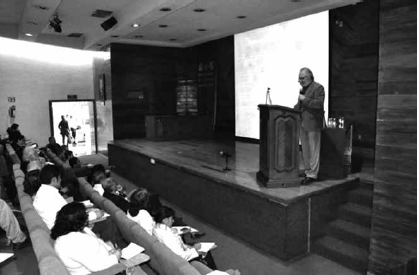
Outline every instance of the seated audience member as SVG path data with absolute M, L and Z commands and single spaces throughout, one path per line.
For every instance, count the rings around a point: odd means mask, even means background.
M 41 186 L 40 178 L 39 178 L 41 167 L 42 167 L 40 162 L 38 161 L 33 160 L 28 163 L 27 167 L 27 171 L 23 185 L 24 185 L 24 192 L 33 197 Z
M 97 164 L 92 167 L 90 176 L 88 178 L 88 182 L 92 185 L 93 189 L 97 191 L 99 194 L 103 196 L 104 190 L 102 186 L 102 181 L 106 179 L 106 172 L 105 167 L 101 164 Z
M 59 191 L 61 188 L 61 171 L 58 166 L 52 165 L 46 165 L 41 169 L 39 177 L 41 185 L 34 197 L 33 204 L 34 207 L 49 229 L 53 227 L 57 213 L 63 206 L 67 204 L 67 201 L 60 195 Z
M 131 194 L 129 204 L 129 208 L 127 216 L 130 219 L 136 222 L 147 232 L 151 235 L 155 224 L 154 220 L 149 212 L 149 192 L 145 189 L 138 189 Z
M 116 264 L 120 261 L 128 267 L 134 266 L 126 261 L 121 261 L 121 251 L 115 248 L 110 244 L 97 237 L 86 225 L 88 224 L 88 215 L 85 206 L 81 203 L 73 202 L 64 206 L 57 214 L 56 220 L 51 232 L 51 238 L 55 240 L 54 248 L 59 257 L 67 268 L 70 274 L 82 275 L 106 269 Z M 149 260 L 148 256 L 144 255 L 142 262 Z
M 21 135 L 15 137 L 13 138 L 15 139 L 11 140 L 11 145 L 17 155 L 22 162 L 23 160 L 23 151 L 26 146 L 26 141 L 25 136 Z
M 15 123 L 14 123 L 6 130 L 8 135 L 8 139 L 10 142 L 20 136 L 21 136 L 21 133 L 19 129 L 19 125 Z
M 73 157 L 69 159 L 68 162 L 73 171 L 77 178 L 78 177 L 88 177 L 91 173 L 91 167 L 94 166 L 89 164 L 87 165 L 82 165 L 80 161 L 77 157 Z
M 55 139 L 52 135 L 50 138 L 49 136 L 49 143 L 45 146 L 49 149 L 57 156 L 61 155 L 62 151 L 61 147 L 58 143 L 57 144 Z
M 4 200 L 0 199 L 0 227 L 5 231 L 7 239 L 13 242 L 14 249 L 19 249 L 24 247 L 30 244 L 30 239 L 22 231 L 19 224 L 10 207 Z
M 81 168 L 82 166 L 80 161 L 79 158 L 75 157 L 71 157 L 69 160 L 69 163 L 70 167 L 74 169 L 75 168 Z
M 102 186 L 104 190 L 103 196 L 111 201 L 124 212 L 127 213 L 129 207 L 129 203 L 122 194 L 122 190 L 124 189 L 111 178 L 107 178 L 102 181 Z
M 171 229 L 174 221 L 174 217 L 175 213 L 173 209 L 163 206 L 159 210 L 154 218 L 156 224 L 153 230 L 153 234 L 159 241 L 163 243 L 175 253 L 184 259 L 190 261 L 196 260 L 202 262 L 212 269 L 216 269 L 215 263 L 210 252 L 207 253 L 199 252 L 201 246 L 198 242 L 192 246 L 185 244 L 182 240 L 178 233 Z
M 73 151 L 70 150 L 66 150 L 64 153 L 63 161 L 68 164 L 69 164 L 69 159 L 75 156 L 73 154 Z
M 62 180 L 62 185 L 63 187 L 62 192 L 65 196 L 70 197 L 72 197 L 74 201 L 76 201 L 80 202 L 85 200 L 80 191 L 78 179 L 74 177 L 67 177 Z

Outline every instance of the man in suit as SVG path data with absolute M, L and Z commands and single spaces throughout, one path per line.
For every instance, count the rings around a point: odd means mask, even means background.
M 305 178 L 302 180 L 301 185 L 308 185 L 317 179 L 317 175 L 319 170 L 320 141 L 321 135 L 321 131 L 324 126 L 324 102 L 325 94 L 323 86 L 314 81 L 314 77 L 312 71 L 307 68 L 302 68 L 299 73 L 299 78 L 298 80 L 302 88 L 299 95 L 298 102 L 293 108 L 302 112 L 302 122 L 300 132 L 300 137 L 302 148 L 303 158 L 305 173 Z

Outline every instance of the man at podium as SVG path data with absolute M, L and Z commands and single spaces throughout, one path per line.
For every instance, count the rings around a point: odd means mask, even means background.
M 302 112 L 302 120 L 300 132 L 300 137 L 302 148 L 303 159 L 305 174 L 305 178 L 302 180 L 301 185 L 308 185 L 317 179 L 319 168 L 320 145 L 321 131 L 324 125 L 324 102 L 325 94 L 323 86 L 314 81 L 314 77 L 312 71 L 308 68 L 302 68 L 299 73 L 299 77 L 298 81 L 302 87 L 299 94 L 298 101 L 294 108 Z

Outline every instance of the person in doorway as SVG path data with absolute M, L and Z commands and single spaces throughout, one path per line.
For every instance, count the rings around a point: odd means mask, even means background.
M 61 119 L 61 120 L 58 126 L 59 130 L 60 128 L 60 133 L 62 137 L 62 145 L 65 145 L 65 138 L 67 138 L 67 146 L 69 142 L 69 127 L 68 122 L 62 114 Z
M 314 81 L 314 77 L 312 71 L 307 68 L 301 68 L 299 74 L 299 78 L 298 80 L 302 88 L 301 88 L 297 103 L 293 108 L 302 112 L 302 120 L 300 132 L 300 137 L 302 148 L 303 159 L 305 172 L 305 178 L 302 180 L 301 185 L 308 185 L 317 179 L 317 175 L 319 170 L 320 156 L 320 145 L 321 131 L 324 126 L 324 104 L 325 94 L 323 86 Z

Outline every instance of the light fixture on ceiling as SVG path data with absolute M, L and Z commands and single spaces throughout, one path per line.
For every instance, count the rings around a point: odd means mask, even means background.
M 192 11 L 197 12 L 203 12 L 206 10 L 201 8 L 197 8 Z
M 173 38 L 171 39 L 169 40 L 171 41 L 176 41 L 178 39 Z
M 241 19 L 245 19 L 247 17 L 243 15 L 240 15 L 235 18 Z
M 34 5 L 35 10 L 36 9 L 43 10 L 45 11 L 50 9 L 49 8 L 45 6 L 39 5 Z
M 199 28 L 201 29 L 197 29 L 197 31 L 203 32 L 207 30 L 203 28 Z
M 161 28 L 166 28 L 169 26 L 165 24 L 162 24 L 158 26 Z
M 30 33 L 25 33 L 25 36 L 31 37 L 34 36 Z
M 56 32 L 61 33 L 62 31 L 61 25 L 62 21 L 58 18 L 58 14 L 55 14 L 51 20 L 49 22 L 49 28 L 55 29 L 53 30 Z
M 135 23 L 134 24 L 133 22 L 132 27 L 136 28 L 140 26 L 139 24 Z
M 26 22 L 30 25 L 37 26 L 38 24 L 38 23 L 31 21 Z
M 136 35 L 133 37 L 139 39 L 142 38 L 144 37 L 141 35 Z
M 166 12 L 171 11 L 171 8 L 167 7 L 163 7 L 165 8 L 161 8 L 160 11 Z

